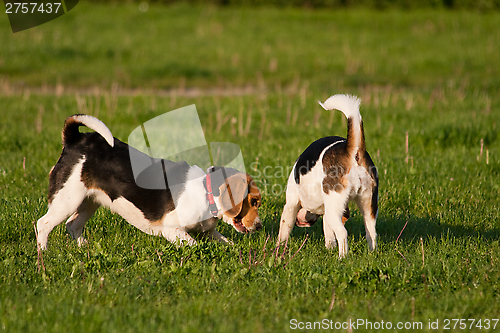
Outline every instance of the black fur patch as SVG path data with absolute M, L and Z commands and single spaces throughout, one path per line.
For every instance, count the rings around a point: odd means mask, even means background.
M 84 156 L 86 160 L 83 165 L 81 179 L 87 188 L 93 188 L 103 190 L 113 201 L 122 196 L 133 204 L 144 213 L 145 218 L 151 221 L 156 221 L 162 218 L 164 214 L 175 209 L 174 199 L 182 192 L 183 188 L 176 187 L 176 193 L 172 193 L 171 189 L 165 181 L 164 166 L 171 171 L 174 170 L 176 184 L 184 184 L 190 167 L 185 162 L 175 163 L 171 161 L 153 160 L 145 154 L 136 151 L 144 160 L 156 162 L 146 169 L 137 177 L 142 179 L 143 185 L 159 183 L 163 186 L 157 186 L 153 189 L 138 186 L 134 177 L 130 159 L 129 146 L 115 138 L 114 147 L 110 146 L 100 134 L 94 133 L 82 133 L 79 141 L 68 147 L 64 147 L 64 151 L 53 172 L 56 173 L 56 169 L 71 169 L 78 160 L 73 156 Z M 67 173 L 63 172 L 61 178 Z
M 317 140 L 310 144 L 299 157 L 296 162 L 294 170 L 294 178 L 296 183 L 299 184 L 300 182 L 300 176 L 307 174 L 315 165 L 321 154 L 323 150 L 327 147 L 332 144 L 346 139 L 336 136 L 329 136 Z
M 365 152 L 364 166 L 368 171 L 375 183 L 372 194 L 371 211 L 372 217 L 375 218 L 378 210 L 378 192 L 379 182 L 378 173 L 377 169 L 372 160 L 368 152 Z

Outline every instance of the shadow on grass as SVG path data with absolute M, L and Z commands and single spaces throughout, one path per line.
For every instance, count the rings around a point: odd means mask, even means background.
M 410 217 L 406 218 L 388 218 L 379 216 L 377 223 L 378 242 L 412 241 L 422 238 L 424 241 L 430 238 L 440 239 L 457 238 L 480 238 L 489 241 L 500 239 L 500 228 L 481 230 L 477 227 L 452 225 L 438 222 L 436 218 L 431 217 L 425 218 Z M 310 241 L 324 242 L 323 227 L 323 222 L 321 217 L 312 227 L 306 228 L 295 227 L 292 231 L 291 237 L 298 239 L 303 239 L 308 233 Z M 361 214 L 357 214 L 349 219 L 345 225 L 348 232 L 349 237 L 353 237 L 355 242 L 361 241 L 365 239 L 365 232 L 363 220 Z M 279 230 L 279 223 L 274 223 L 266 225 L 266 232 L 273 238 L 277 238 Z
M 401 232 L 400 240 L 407 240 L 409 241 L 420 238 L 424 240 L 431 238 L 439 239 L 456 238 L 481 238 L 485 240 L 498 240 L 500 237 L 500 228 L 481 230 L 477 227 L 473 227 L 465 225 L 456 225 L 438 222 L 435 217 L 419 218 L 411 216 L 407 218 L 378 219 L 377 230 L 380 237 L 385 241 L 396 241 Z

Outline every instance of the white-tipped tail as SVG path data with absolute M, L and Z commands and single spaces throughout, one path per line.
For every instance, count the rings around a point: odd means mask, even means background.
M 96 118 L 88 115 L 75 115 L 67 119 L 66 124 L 70 123 L 81 124 L 93 130 L 98 133 L 106 140 L 108 144 L 112 147 L 114 146 L 114 138 L 111 132 L 108 128 L 103 122 Z M 67 121 L 70 120 L 70 122 Z
M 318 102 L 325 110 L 331 110 L 335 109 L 341 111 L 348 119 L 353 117 L 353 120 L 357 120 L 361 121 L 361 116 L 359 110 L 360 102 L 361 102 L 359 98 L 355 96 L 346 95 L 342 94 L 337 94 L 328 98 L 324 103 Z
M 335 109 L 340 111 L 345 115 L 348 120 L 347 139 L 348 150 L 350 155 L 354 158 L 359 158 L 358 153 L 364 153 L 365 147 L 362 120 L 359 109 L 361 100 L 358 98 L 359 97 L 341 94 L 330 96 L 324 103 L 318 102 L 325 110 L 331 110 Z

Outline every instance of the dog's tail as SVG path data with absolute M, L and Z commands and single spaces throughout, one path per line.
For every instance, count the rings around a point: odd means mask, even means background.
M 347 128 L 347 150 L 350 156 L 358 160 L 363 157 L 366 149 L 365 144 L 364 132 L 362 119 L 359 111 L 360 99 L 354 96 L 340 94 L 330 96 L 324 103 L 318 102 L 325 110 L 331 110 L 335 109 L 341 111 L 346 117 L 348 121 Z
M 93 130 L 98 133 L 106 140 L 108 144 L 112 147 L 114 146 L 114 140 L 113 136 L 111 132 L 105 124 L 96 118 L 88 115 L 74 115 L 66 119 L 62 134 L 63 145 L 66 146 L 71 145 L 79 141 L 81 137 L 82 133 L 79 132 L 79 126 L 85 126 Z

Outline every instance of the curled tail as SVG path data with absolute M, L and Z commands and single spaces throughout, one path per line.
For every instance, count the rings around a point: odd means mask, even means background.
M 85 126 L 93 130 L 101 135 L 108 143 L 112 148 L 114 145 L 114 139 L 112 134 L 105 124 L 96 118 L 88 115 L 74 115 L 67 118 L 62 132 L 62 138 L 64 146 L 72 145 L 80 140 L 82 133 L 79 132 L 79 126 Z
M 357 161 L 364 156 L 365 150 L 366 150 L 365 145 L 364 132 L 362 119 L 359 111 L 360 99 L 354 96 L 339 94 L 329 97 L 324 103 L 318 102 L 325 110 L 331 110 L 335 109 L 341 111 L 346 117 L 348 121 L 347 130 L 347 148 L 349 155 Z

